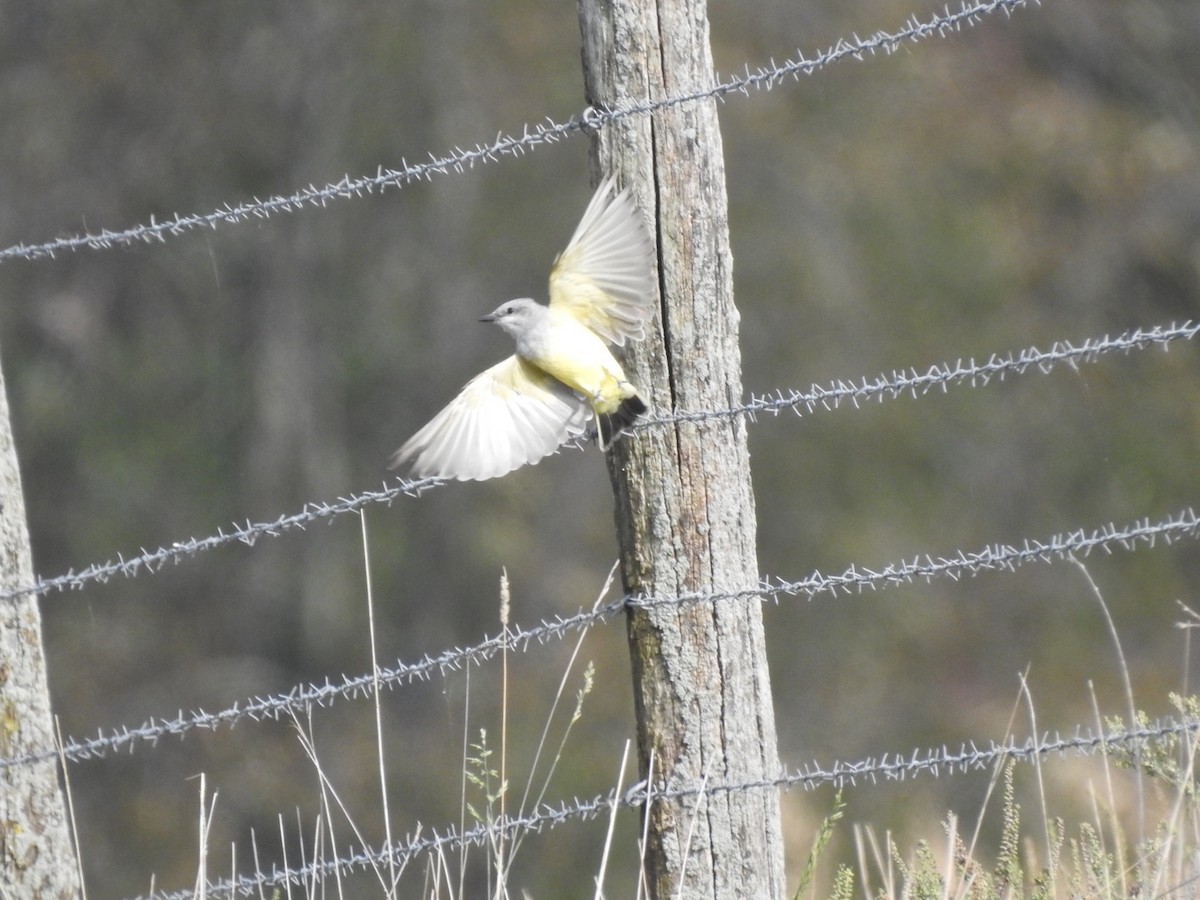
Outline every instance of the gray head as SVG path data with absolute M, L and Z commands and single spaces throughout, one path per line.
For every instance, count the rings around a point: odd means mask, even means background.
M 548 308 L 529 298 L 521 298 L 508 301 L 486 316 L 481 317 L 479 321 L 495 323 L 518 342 L 544 321 Z

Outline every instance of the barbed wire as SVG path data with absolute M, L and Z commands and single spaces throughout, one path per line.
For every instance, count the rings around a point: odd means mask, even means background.
M 231 543 L 242 543 L 252 547 L 261 537 L 275 537 L 294 530 L 305 530 L 308 525 L 358 511 L 372 504 L 388 504 L 402 496 L 418 497 L 425 491 L 446 483 L 448 479 L 432 477 L 414 480 L 396 478 L 396 484 L 352 495 L 333 502 L 308 502 L 299 512 L 281 515 L 271 521 L 236 523 L 202 539 L 190 538 L 151 550 L 142 549 L 138 555 L 127 558 L 122 555 L 104 562 L 92 564 L 78 571 L 72 569 L 62 575 L 38 580 L 34 583 L 0 594 L 0 602 L 27 595 L 42 595 L 55 591 L 78 590 L 93 582 L 105 583 L 116 577 L 133 578 L 143 573 L 152 574 L 183 560 Z
M 630 427 L 633 432 L 648 428 L 744 416 L 753 421 L 760 412 L 775 415 L 789 410 L 799 415 L 835 410 L 847 402 L 858 408 L 861 403 L 920 396 L 940 388 L 944 393 L 954 386 L 981 387 L 998 380 L 1032 371 L 1045 375 L 1064 363 L 1072 367 L 1092 363 L 1109 354 L 1134 352 L 1154 347 L 1168 348 L 1173 342 L 1194 340 L 1200 332 L 1200 322 L 1186 321 L 1181 324 L 1159 325 L 1129 330 L 1118 335 L 1087 338 L 1078 343 L 1065 340 L 1055 341 L 1047 351 L 1033 346 L 1015 352 L 993 353 L 982 364 L 972 359 L 934 364 L 920 371 L 914 367 L 855 381 L 834 381 L 824 385 L 813 385 L 806 391 L 793 390 L 752 397 L 746 404 L 717 410 L 678 412 L 646 418 Z M 238 523 L 207 537 L 182 540 L 125 558 L 121 556 L 1 593 L 0 600 L 81 589 L 91 583 L 154 573 L 207 551 L 233 543 L 252 545 L 260 538 L 305 529 L 309 523 L 331 520 L 374 504 L 390 504 L 401 496 L 419 497 L 423 492 L 448 483 L 447 479 L 429 478 L 417 480 L 397 479 L 396 484 L 327 502 L 309 502 L 299 512 L 282 515 L 270 521 Z
M 181 737 L 195 730 L 215 730 L 248 719 L 252 721 L 279 720 L 295 711 L 328 706 L 338 701 L 373 697 L 376 684 L 392 689 L 483 663 L 505 649 L 523 652 L 535 643 L 542 644 L 603 622 L 627 608 L 650 608 L 757 599 L 777 602 L 784 596 L 818 597 L 860 594 L 921 580 L 929 582 L 937 578 L 956 580 L 990 571 L 1011 571 L 1033 562 L 1048 563 L 1099 552 L 1131 551 L 1200 536 L 1200 516 L 1190 508 L 1152 523 L 1147 517 L 1125 526 L 1108 525 L 1056 534 L 1045 540 L 1026 539 L 1018 545 L 995 543 L 973 552 L 959 550 L 952 556 L 921 555 L 874 569 L 852 564 L 840 574 L 826 575 L 817 571 L 798 581 L 764 578 L 758 585 L 737 591 L 700 592 L 671 596 L 641 596 L 620 598 L 571 615 L 544 619 L 532 627 L 512 626 L 471 646 L 454 648 L 407 663 L 400 661 L 375 673 L 299 685 L 284 693 L 252 697 L 212 714 L 201 709 L 171 717 L 151 717 L 139 726 L 100 728 L 94 738 L 65 738 L 61 748 L 49 747 L 40 752 L 0 760 L 0 769 L 59 757 L 72 762 L 105 757 L 142 746 L 155 746 L 167 736 Z
M 455 173 L 510 157 L 516 157 L 579 132 L 682 105 L 769 89 L 789 79 L 797 80 L 839 61 L 895 52 L 903 44 L 948 35 L 979 23 L 984 17 L 999 12 L 1006 14 L 1040 0 L 992 0 L 970 3 L 964 1 L 957 12 L 934 13 L 924 22 L 913 15 L 895 32 L 878 31 L 869 37 L 841 39 L 825 50 L 809 57 L 800 51 L 779 65 L 773 61 L 752 70 L 748 63 L 743 74 L 731 76 L 701 90 L 605 109 L 589 108 L 561 123 L 549 118 L 536 125 L 525 124 L 519 136 L 502 133 L 465 151 L 459 147 L 421 163 L 409 164 L 403 158 L 398 169 L 380 167 L 374 175 L 349 176 L 317 188 L 314 184 L 293 193 L 222 206 L 206 214 L 179 215 L 162 222 L 152 215 L 149 222 L 118 231 L 83 232 L 38 243 L 20 243 L 0 250 L 0 263 L 12 259 L 36 260 L 82 249 L 102 250 L 139 243 L 155 243 L 202 228 L 216 229 L 221 226 L 308 208 L 322 208 L 334 201 L 360 197 L 433 177 Z
M 1132 728 L 1097 731 L 1078 725 L 1069 737 L 1048 733 L 1039 738 L 1030 737 L 1019 743 L 1011 737 L 1001 742 L 991 741 L 985 749 L 973 741 L 964 743 L 955 751 L 946 747 L 915 750 L 908 754 L 886 754 L 853 762 L 835 762 L 827 767 L 814 762 L 772 778 L 724 784 L 699 782 L 651 790 L 648 798 L 656 800 L 734 792 L 740 790 L 800 787 L 809 791 L 825 785 L 841 788 L 866 783 L 902 781 L 921 775 L 963 774 L 993 767 L 1004 760 L 1034 763 L 1047 756 L 1088 756 L 1117 749 L 1131 754 L 1155 744 L 1200 731 L 1200 719 L 1164 717 L 1154 722 Z M 637 806 L 648 800 L 645 783 L 641 782 L 628 789 L 621 800 L 624 806 Z
M 1181 324 L 1159 325 L 1128 330 L 1115 337 L 1088 338 L 1077 344 L 1067 340 L 1055 341 L 1047 351 L 1033 346 L 1015 352 L 993 353 L 983 363 L 971 358 L 933 365 L 922 371 L 913 367 L 857 381 L 834 381 L 824 386 L 814 385 L 805 391 L 778 391 L 773 394 L 752 397 L 747 404 L 720 410 L 675 413 L 667 416 L 649 417 L 636 424 L 634 428 L 746 415 L 753 420 L 757 413 L 778 414 L 787 410 L 799 414 L 835 410 L 848 401 L 857 409 L 864 401 L 881 402 L 903 396 L 920 397 L 936 389 L 945 392 L 957 384 L 975 388 L 1035 369 L 1039 374 L 1048 374 L 1063 363 L 1076 370 L 1080 365 L 1094 363 L 1107 354 L 1131 352 L 1157 346 L 1165 350 L 1175 341 L 1195 339 L 1200 332 L 1200 323 L 1188 320 Z
M 883 754 L 852 762 L 823 765 L 816 762 L 763 779 L 728 782 L 705 780 L 647 788 L 644 781 L 618 795 L 616 788 L 586 800 L 578 797 L 552 804 L 541 804 L 527 814 L 505 817 L 464 829 L 452 824 L 423 836 L 420 829 L 391 848 L 353 848 L 337 859 L 314 861 L 295 868 L 272 867 L 272 871 L 212 882 L 206 888 L 213 895 L 253 894 L 265 888 L 308 883 L 335 874 L 366 870 L 390 864 L 404 867 L 422 855 L 485 846 L 502 838 L 509 841 L 526 834 L 548 831 L 573 821 L 584 822 L 612 813 L 617 808 L 636 808 L 650 802 L 759 790 L 815 789 L 827 785 L 837 788 L 884 782 L 901 782 L 924 775 L 956 775 L 992 769 L 1008 760 L 1033 764 L 1051 756 L 1083 758 L 1101 753 L 1120 752 L 1133 759 L 1140 750 L 1200 732 L 1200 719 L 1165 717 L 1147 725 L 1097 730 L 1079 725 L 1068 737 L 1052 733 L 1019 741 L 1011 736 L 983 747 L 971 740 L 953 751 L 949 747 L 918 749 L 906 754 Z M 191 900 L 192 889 L 143 895 L 133 900 Z

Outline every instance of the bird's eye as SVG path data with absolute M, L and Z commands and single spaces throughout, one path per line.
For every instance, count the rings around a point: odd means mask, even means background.
M 504 311 L 503 311 L 505 315 L 512 315 L 515 311 L 515 307 L 511 305 L 505 307 Z

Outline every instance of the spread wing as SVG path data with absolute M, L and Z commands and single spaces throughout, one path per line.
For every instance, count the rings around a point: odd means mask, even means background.
M 583 432 L 591 417 L 590 407 L 569 388 L 514 355 L 479 374 L 468 383 L 454 400 L 413 436 L 391 458 L 392 469 L 408 463 L 412 477 L 437 476 L 465 481 L 495 478 L 551 454 L 566 440 Z
M 627 339 L 638 340 L 644 337 L 645 324 L 652 315 L 655 296 L 653 277 L 653 246 L 641 216 L 627 190 L 616 191 L 614 180 L 610 178 L 602 183 L 591 200 L 569 244 L 556 260 L 550 275 L 549 306 L 565 310 L 609 343 L 623 344 Z

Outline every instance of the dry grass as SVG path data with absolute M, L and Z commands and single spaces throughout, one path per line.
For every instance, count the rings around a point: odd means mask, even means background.
M 947 814 L 940 833 L 904 848 L 869 824 L 850 825 L 855 851 L 853 864 L 828 858 L 832 838 L 842 827 L 846 804 L 841 790 L 814 835 L 793 898 L 963 900 L 1070 898 L 1103 900 L 1200 896 L 1200 810 L 1196 796 L 1197 738 L 1176 737 L 1156 744 L 1102 747 L 1098 777 L 1087 785 L 1092 817 L 1070 825 L 1049 811 L 1040 756 L 1030 766 L 1009 758 L 995 766 L 984 798 L 966 830 L 958 815 Z M 502 654 L 501 709 L 485 711 L 488 719 L 500 718 L 500 746 L 494 746 L 486 728 L 473 727 L 468 667 L 462 737 L 459 833 L 481 825 L 488 837 L 480 849 L 461 844 L 428 853 L 419 872 L 389 856 L 371 864 L 376 886 L 367 895 L 388 898 L 418 896 L 432 900 L 462 900 L 471 895 L 467 872 L 486 872 L 487 900 L 510 900 L 512 867 L 529 833 L 501 827 L 541 805 L 594 682 L 591 663 L 579 664 L 586 631 L 579 635 L 555 690 L 519 797 L 514 787 L 508 745 L 507 647 Z M 346 848 L 338 837 L 348 828 L 361 848 L 367 846 L 359 814 L 347 807 L 322 762 L 310 720 L 293 719 L 294 728 L 320 784 L 320 815 L 288 845 L 283 816 L 279 817 L 285 864 L 314 872 L 303 884 L 258 889 L 259 900 L 363 897 L 362 886 L 349 890 L 338 867 L 330 866 Z M 1093 698 L 1099 733 L 1151 723 L 1136 707 L 1118 636 L 1102 596 L 1082 564 L 1077 562 L 1109 626 L 1126 687 L 1127 718 L 1103 721 Z M 200 777 L 199 868 L 194 897 L 212 896 L 207 887 L 208 830 L 215 812 L 216 796 L 207 797 Z M 606 835 L 595 858 L 594 899 L 605 898 L 619 804 L 611 804 Z M 380 802 L 371 815 L 383 813 L 385 839 L 392 844 L 379 690 L 375 691 L 375 706 Z M 1024 714 L 1032 734 L 1039 734 L 1034 699 L 1023 676 L 1009 726 Z M 1200 719 L 1200 699 L 1174 694 L 1169 699 L 1181 719 Z M 628 744 L 616 773 L 614 797 L 620 797 L 629 763 Z M 996 846 L 982 846 L 985 820 L 999 820 Z M 506 577 L 501 579 L 501 625 L 507 630 L 509 591 Z M 1019 778 L 1023 789 L 1034 797 L 1035 814 L 1029 815 L 1017 800 Z M 257 838 L 250 836 L 255 872 L 266 880 L 258 861 Z M 559 712 L 574 685 L 574 704 L 564 721 Z M 372 660 L 376 659 L 373 609 L 369 617 Z M 633 850 L 640 861 L 647 836 L 644 829 Z M 611 588 L 615 566 L 596 601 L 597 605 Z M 1127 794 L 1135 814 L 1118 814 Z M 636 900 L 646 895 L 645 877 L 637 882 Z M 1155 811 L 1147 825 L 1148 804 Z

